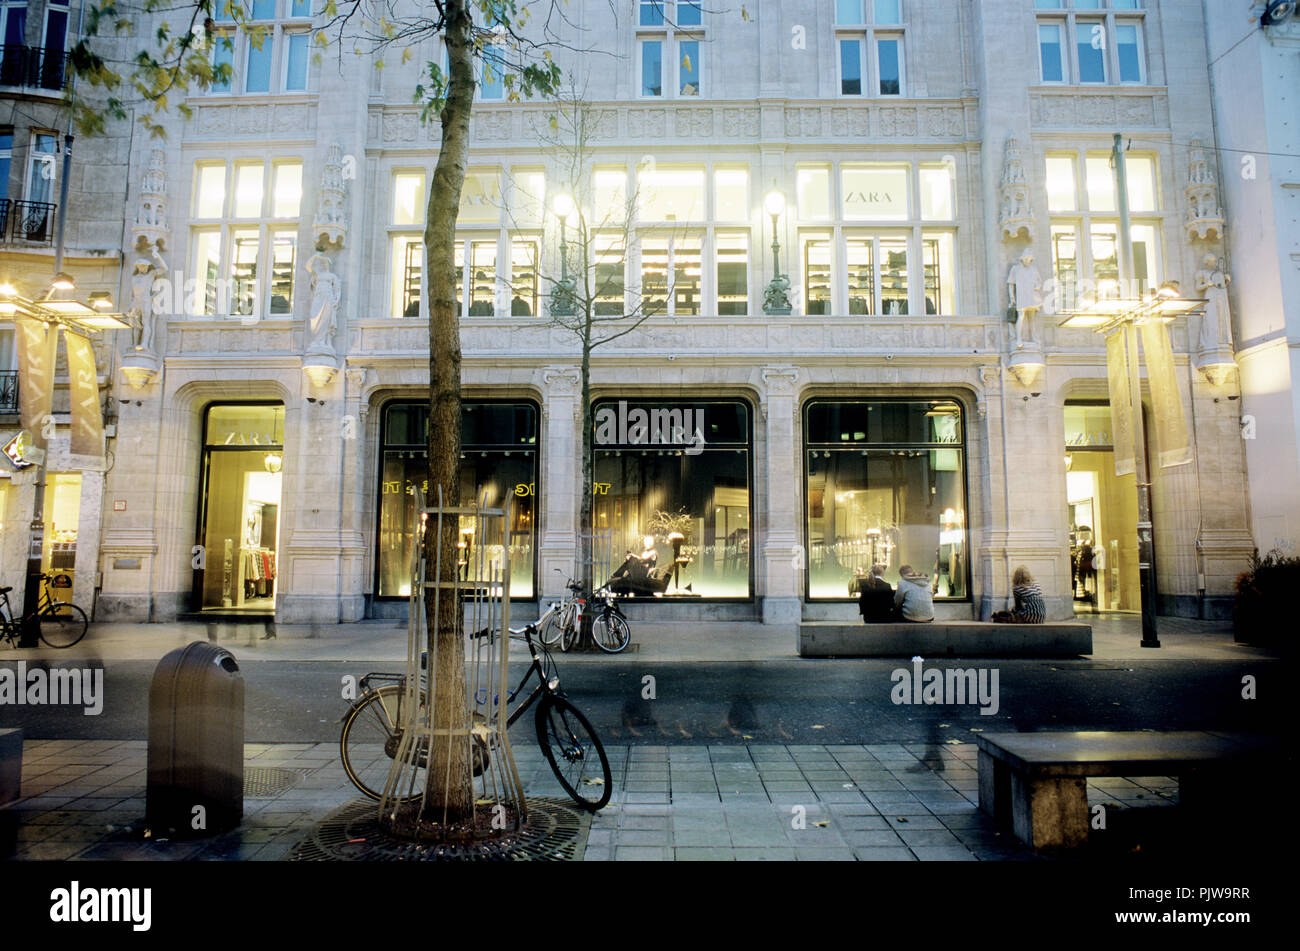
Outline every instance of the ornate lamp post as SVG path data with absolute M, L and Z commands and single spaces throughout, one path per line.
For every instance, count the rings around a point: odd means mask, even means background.
M 778 219 L 785 209 L 785 195 L 777 189 L 773 189 L 764 198 L 764 207 L 772 220 L 773 244 L 773 277 L 765 289 L 763 310 L 765 314 L 787 315 L 791 313 L 791 303 L 789 297 L 789 279 L 781 273 L 779 257 Z
M 574 291 L 573 282 L 567 272 L 567 220 L 574 212 L 575 206 L 572 196 L 565 192 L 560 192 L 552 199 L 552 209 L 560 221 L 560 234 L 561 278 L 552 292 L 551 313 L 557 316 L 571 316 L 575 313 Z

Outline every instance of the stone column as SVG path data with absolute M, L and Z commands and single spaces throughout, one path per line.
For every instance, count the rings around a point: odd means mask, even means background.
M 791 366 L 764 366 L 758 372 L 762 416 L 766 425 L 760 472 L 756 472 L 754 492 L 764 503 L 756 523 L 763 526 L 763 532 L 751 539 L 751 558 L 761 554 L 756 573 L 764 624 L 796 624 L 801 618 L 801 595 L 807 560 L 801 528 L 801 475 L 799 468 L 802 452 L 797 444 L 795 422 L 798 369 Z
M 84 610 L 88 617 L 92 616 L 99 563 L 100 536 L 104 503 L 104 472 L 96 470 L 82 470 L 77 538 L 77 550 L 75 560 L 74 588 L 70 593 L 72 601 Z M 65 591 L 60 597 L 67 598 L 69 593 Z
M 564 596 L 564 580 L 576 572 L 578 519 L 581 489 L 580 451 L 581 375 L 575 366 L 548 366 L 541 369 L 540 378 L 543 394 L 541 442 L 544 447 L 537 493 L 536 508 L 540 518 L 538 546 L 539 585 L 542 598 Z

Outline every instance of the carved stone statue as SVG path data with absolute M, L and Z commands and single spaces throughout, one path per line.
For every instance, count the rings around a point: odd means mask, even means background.
M 1227 294 L 1227 285 L 1231 279 L 1219 266 L 1214 254 L 1208 252 L 1203 259 L 1204 267 L 1196 272 L 1195 278 L 1197 289 L 1207 301 L 1201 323 L 1199 346 L 1201 353 L 1225 349 L 1230 353 L 1233 347 L 1229 304 Z
M 154 355 L 155 316 L 153 310 L 154 283 L 158 274 L 166 274 L 167 266 L 156 245 L 149 248 L 150 257 L 139 257 L 135 262 L 131 280 L 131 301 L 127 314 L 133 325 L 133 345 L 135 350 Z
M 791 304 L 789 296 L 790 283 L 786 275 L 776 275 L 765 288 L 763 308 L 765 314 L 782 315 L 791 313 Z
M 1025 344 L 1034 342 L 1033 319 L 1040 308 L 1039 293 L 1041 289 L 1041 279 L 1038 271 L 1033 264 L 1033 256 L 1027 249 L 1010 270 L 1007 281 L 1011 301 L 1016 309 L 1016 349 L 1024 348 Z
M 310 338 L 309 352 L 334 354 L 333 339 L 337 322 L 337 310 L 341 297 L 341 282 L 339 276 L 332 272 L 329 258 L 317 252 L 305 265 L 311 277 L 312 298 L 309 324 Z

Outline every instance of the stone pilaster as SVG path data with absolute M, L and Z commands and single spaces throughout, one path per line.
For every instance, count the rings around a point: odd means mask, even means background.
M 540 481 L 538 507 L 541 522 L 538 547 L 540 589 L 543 597 L 563 596 L 565 578 L 574 575 L 577 565 L 578 504 L 582 503 L 580 465 L 581 377 L 578 368 L 570 366 L 546 366 L 539 371 L 539 381 L 543 390 L 543 420 L 544 470 Z
M 799 370 L 792 366 L 764 366 L 757 371 L 762 411 L 766 424 L 766 443 L 762 461 L 762 482 L 754 490 L 764 492 L 766 521 L 759 546 L 751 546 L 752 554 L 761 555 L 757 575 L 764 624 L 795 623 L 801 618 L 801 596 L 807 560 L 800 530 L 801 474 L 797 467 L 802 455 L 797 444 L 795 420 Z

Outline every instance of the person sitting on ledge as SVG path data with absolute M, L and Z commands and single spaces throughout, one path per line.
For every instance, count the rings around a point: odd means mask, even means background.
M 992 621 L 998 623 L 1031 623 L 1040 624 L 1045 622 L 1045 602 L 1040 588 L 1027 568 L 1022 565 L 1014 569 L 1012 581 L 1013 585 L 1014 611 L 996 611 L 991 617 Z
M 859 607 L 864 623 L 882 623 L 898 620 L 894 608 L 894 590 L 884 578 L 884 566 L 878 564 L 872 566 L 867 576 L 859 581 Z
M 665 570 L 660 578 L 660 572 L 652 571 L 657 562 L 657 555 L 653 537 L 646 535 L 643 540 L 644 550 L 639 556 L 629 550 L 625 561 L 609 578 L 607 585 L 612 593 L 639 596 L 651 596 L 666 591 L 671 571 Z
M 914 571 L 910 565 L 905 565 L 900 568 L 900 580 L 894 596 L 894 603 L 904 621 L 923 623 L 934 621 L 932 594 L 928 576 Z

